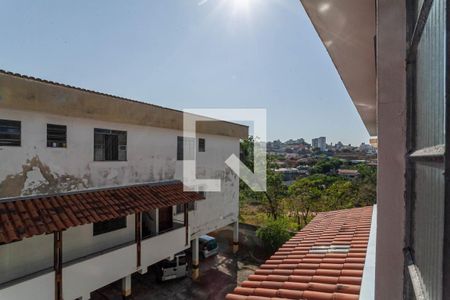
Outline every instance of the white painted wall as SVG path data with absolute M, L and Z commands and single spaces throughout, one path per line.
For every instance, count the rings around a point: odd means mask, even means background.
M 55 293 L 55 272 L 48 272 L 48 273 L 12 286 L 7 287 L 0 290 L 0 300 L 26 300 L 30 299 L 37 300 L 45 300 L 54 299 Z
M 63 298 L 67 300 L 73 300 L 81 297 L 85 300 L 90 298 L 90 293 L 99 288 L 122 278 L 137 271 L 136 244 L 132 244 L 106 253 L 102 255 L 93 257 L 85 260 L 64 266 L 63 271 Z M 185 227 L 177 229 L 142 241 L 141 250 L 141 270 L 163 259 L 170 257 L 179 252 L 187 248 L 185 241 Z M 40 300 L 48 300 L 54 298 L 54 271 L 23 281 L 0 290 L 0 300 L 23 300 L 27 299 Z
M 53 267 L 53 234 L 48 235 L 42 235 L 24 239 L 23 241 L 2 245 L 0 247 L 0 283 L 2 283 L 21 277 L 34 272 Z
M 136 245 L 134 244 L 99 256 L 63 268 L 63 298 L 67 300 L 73 300 L 83 296 L 83 300 L 89 299 L 90 292 L 124 277 L 137 271 L 136 264 Z
M 186 246 L 185 239 L 185 227 L 182 227 L 175 230 L 167 232 L 162 234 L 142 241 L 141 244 L 141 265 L 143 269 L 155 263 L 167 258 L 171 257 L 175 254 L 184 250 L 190 247 L 190 242 Z
M 114 246 L 124 244 L 128 242 L 134 242 L 135 238 L 135 219 L 134 215 L 127 216 L 127 227 L 125 228 L 98 235 L 94 236 L 93 233 L 93 224 L 89 224 L 71 228 L 63 232 L 63 262 L 67 262 L 84 256 L 114 247 Z
M 42 194 L 123 185 L 172 179 L 182 179 L 182 162 L 176 160 L 177 136 L 183 135 L 181 131 L 66 117 L 41 113 L 1 109 L 0 119 L 18 120 L 22 121 L 22 147 L 0 147 L 0 160 L 2 164 L 0 171 L 0 184 L 11 182 L 11 179 L 25 178 L 23 186 L 19 186 L 19 194 L 24 195 Z M 222 192 L 207 192 L 207 200 L 198 201 L 195 211 L 190 213 L 189 224 L 191 228 L 192 238 L 232 223 L 238 219 L 238 204 L 239 182 L 237 177 L 223 162 L 233 153 L 239 157 L 239 138 L 203 134 L 198 136 L 206 139 L 206 152 L 197 153 L 198 178 L 222 178 Z M 43 262 L 47 262 L 53 254 L 53 235 L 43 238 L 35 237 L 12 244 L 0 246 L 0 256 L 0 274 L 11 274 L 8 279 L 39 271 Z M 67 261 L 117 245 L 121 244 L 134 237 L 134 217 L 128 217 L 128 228 L 93 237 L 91 224 L 69 229 L 63 233 L 63 259 Z M 101 128 L 127 131 L 127 161 L 105 162 L 93 162 L 93 150 L 94 128 Z M 67 125 L 68 148 L 46 148 L 46 123 Z M 17 255 L 15 248 L 27 248 L 23 255 Z M 174 248 L 168 242 L 167 252 L 173 252 Z M 3 194 L 0 189 L 0 199 L 9 195 Z M 28 263 L 23 261 L 23 256 L 28 257 Z

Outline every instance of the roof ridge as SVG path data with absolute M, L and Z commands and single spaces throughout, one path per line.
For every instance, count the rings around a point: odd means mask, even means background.
M 34 199 L 44 199 L 57 196 L 61 196 L 77 194 L 82 194 L 86 193 L 120 189 L 144 186 L 154 187 L 164 185 L 171 185 L 179 183 L 183 183 L 179 180 L 172 179 L 170 180 L 165 180 L 149 182 L 139 183 L 135 183 L 127 185 L 98 187 L 85 189 L 81 190 L 74 190 L 65 192 L 48 194 L 39 194 L 23 196 L 18 196 L 3 198 L 0 199 L 0 203 L 6 203 L 16 201 L 20 201 Z

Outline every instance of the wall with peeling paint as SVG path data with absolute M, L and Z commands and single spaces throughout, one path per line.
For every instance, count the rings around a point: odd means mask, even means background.
M 0 198 L 49 194 L 97 188 L 182 178 L 182 161 L 176 161 L 177 137 L 183 134 L 177 130 L 70 117 L 36 112 L 0 109 L 0 119 L 20 120 L 22 124 L 21 147 L 0 147 Z M 222 192 L 206 192 L 206 200 L 199 201 L 196 206 L 196 210 L 190 213 L 190 222 L 192 238 L 237 221 L 238 217 L 238 205 L 239 183 L 238 177 L 223 163 L 233 153 L 239 157 L 239 138 L 207 134 L 200 134 L 206 141 L 206 152 L 197 153 L 197 162 L 199 177 L 222 179 Z M 64 261 L 87 255 L 126 242 L 128 238 L 133 238 L 134 223 L 132 215 L 128 220 L 128 227 L 123 231 L 92 237 L 92 224 L 69 229 L 63 235 L 64 252 L 67 256 Z M 127 161 L 99 162 L 94 160 L 94 128 L 101 128 L 127 131 Z M 0 246 L 0 264 L 2 272 L 17 269 L 24 275 L 40 270 L 42 266 L 38 264 L 26 266 L 22 256 L 5 249 L 30 245 L 32 261 L 41 250 L 53 246 L 53 240 L 41 240 L 38 236 L 16 243 L 12 246 L 4 245 Z M 67 125 L 67 148 L 47 148 L 46 133 L 47 123 Z M 47 261 L 46 249 L 42 254 Z

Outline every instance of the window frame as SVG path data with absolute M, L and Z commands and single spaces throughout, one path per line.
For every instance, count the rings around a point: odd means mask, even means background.
M 63 125 L 51 123 L 47 123 L 47 147 L 50 148 L 67 148 L 67 125 Z M 50 130 L 49 126 L 53 126 L 54 127 L 53 130 L 59 129 L 57 127 L 60 129 L 64 129 L 64 138 L 63 142 L 59 141 L 60 142 L 52 142 L 56 144 L 60 143 L 62 144 L 61 146 L 55 145 L 57 146 L 52 146 L 50 145 L 51 141 L 49 138 L 49 130 Z
M 445 283 L 450 281 L 450 263 L 447 259 L 450 255 L 450 223 L 448 219 L 450 215 L 450 147 L 450 33 L 450 0 L 444 0 L 445 6 L 445 37 L 444 44 L 445 50 L 444 55 L 446 60 L 444 76 L 444 114 L 443 124 L 444 132 L 443 140 L 445 144 L 437 144 L 425 147 L 418 147 L 418 126 L 423 125 L 417 123 L 418 108 L 417 81 L 419 76 L 416 65 L 419 47 L 434 1 L 430 0 L 423 0 L 422 5 L 418 7 L 419 0 L 407 1 L 407 23 L 408 47 L 406 52 L 407 72 L 406 78 L 407 82 L 407 148 L 408 154 L 406 158 L 406 187 L 405 206 L 406 210 L 405 227 L 405 243 L 404 296 L 409 299 L 414 297 L 421 299 L 427 295 L 423 277 L 415 261 L 416 252 L 414 240 L 418 238 L 415 233 L 416 221 L 415 216 L 416 196 L 416 175 L 418 166 L 426 166 L 441 169 L 443 173 L 444 190 L 443 249 L 442 254 L 443 258 L 442 267 L 442 285 L 441 290 L 443 298 L 450 297 L 450 286 Z
M 0 119 L 0 147 L 21 147 L 22 145 L 21 139 L 22 135 L 22 121 L 18 120 L 2 119 Z M 18 133 L 11 132 L 7 132 L 4 128 L 9 128 L 17 129 L 18 127 Z M 14 139 L 9 138 L 9 139 L 3 136 L 18 136 L 18 138 Z M 13 141 L 14 142 L 5 142 L 8 140 Z M 16 126 L 13 125 L 15 124 Z
M 128 132 L 123 130 L 119 130 L 99 128 L 94 128 L 94 140 L 93 151 L 94 149 L 93 157 L 94 161 L 106 162 L 119 161 L 127 161 L 128 149 L 127 147 L 128 143 Z M 118 150 L 112 149 L 107 150 L 108 144 L 108 140 L 111 143 L 118 143 L 115 145 L 110 144 L 110 148 L 111 147 L 114 147 Z M 97 158 L 97 151 L 102 150 L 102 158 Z M 117 153 L 110 153 L 113 151 L 117 151 Z M 117 141 L 114 140 L 117 139 Z

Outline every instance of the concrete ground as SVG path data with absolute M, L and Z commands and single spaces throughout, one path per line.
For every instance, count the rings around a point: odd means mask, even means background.
M 194 281 L 189 277 L 178 279 L 160 283 L 156 281 L 155 276 L 151 271 L 143 275 L 137 273 L 132 276 L 132 296 L 130 299 L 138 300 L 157 299 L 165 300 L 180 299 L 180 300 L 191 299 L 199 300 L 204 299 L 224 299 L 225 295 L 233 290 L 237 284 L 246 279 L 267 257 L 260 248 L 249 242 L 245 235 L 241 235 L 240 240 L 241 245 L 239 251 L 235 256 L 232 252 L 231 242 L 232 232 L 229 227 L 210 234 L 216 237 L 220 250 L 218 255 L 200 261 L 200 275 L 199 279 Z M 119 281 L 93 292 L 91 300 L 121 300 L 121 285 Z

